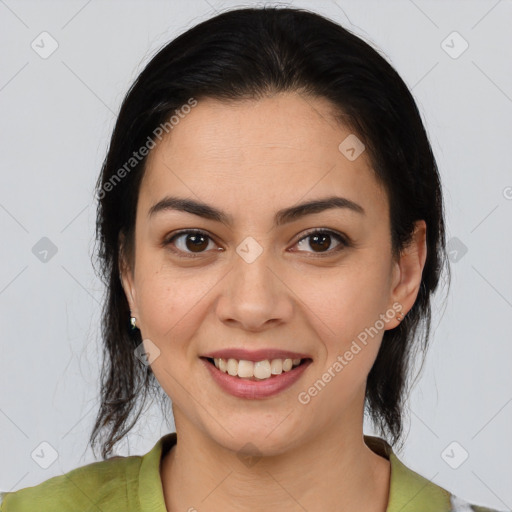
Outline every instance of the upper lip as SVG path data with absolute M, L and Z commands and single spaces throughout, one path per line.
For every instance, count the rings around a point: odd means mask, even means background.
M 310 358 L 310 356 L 306 354 L 282 350 L 276 349 L 266 349 L 250 350 L 238 348 L 229 348 L 220 350 L 213 351 L 203 355 L 202 357 L 209 358 L 235 359 L 240 360 L 246 360 L 255 362 L 259 361 L 277 359 L 303 359 Z

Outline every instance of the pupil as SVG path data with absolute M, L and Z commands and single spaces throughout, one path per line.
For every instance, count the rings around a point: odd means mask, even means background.
M 328 249 L 330 245 L 330 235 L 326 234 L 319 234 L 321 235 L 316 234 L 311 237 L 310 246 L 311 248 L 315 249 L 314 244 L 318 243 L 321 249 Z
M 189 250 L 199 252 L 207 247 L 208 244 L 205 236 L 198 234 L 187 235 L 187 239 L 186 243 L 187 247 Z M 188 244 L 191 240 L 192 244 Z

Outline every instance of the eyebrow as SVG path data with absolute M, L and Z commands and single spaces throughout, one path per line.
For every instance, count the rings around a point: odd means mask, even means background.
M 346 198 L 335 196 L 329 197 L 310 201 L 280 210 L 275 215 L 274 222 L 275 226 L 280 226 L 297 220 L 307 215 L 319 213 L 329 209 L 338 208 L 348 209 L 365 216 L 365 211 L 362 206 Z M 229 225 L 233 225 L 233 217 L 217 208 L 202 202 L 186 198 L 182 198 L 170 196 L 166 196 L 151 207 L 148 212 L 148 217 L 151 218 L 158 213 L 171 210 L 184 212 L 196 215 L 203 218 L 223 223 Z

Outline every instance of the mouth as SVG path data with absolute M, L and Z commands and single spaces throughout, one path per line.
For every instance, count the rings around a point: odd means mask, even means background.
M 306 355 L 280 351 L 267 351 L 249 352 L 241 350 L 228 350 L 220 352 L 213 353 L 200 357 L 205 368 L 215 384 L 224 392 L 234 397 L 253 400 L 258 399 L 268 399 L 280 394 L 297 383 L 312 362 L 312 358 Z M 235 356 L 241 358 L 235 360 Z
M 285 373 L 292 372 L 302 365 L 307 365 L 312 362 L 312 358 L 279 358 L 265 359 L 253 361 L 247 359 L 200 357 L 221 372 L 230 376 L 247 381 L 262 381 L 274 379 Z

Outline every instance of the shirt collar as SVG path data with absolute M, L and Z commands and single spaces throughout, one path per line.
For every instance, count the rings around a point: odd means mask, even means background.
M 406 512 L 410 511 L 423 512 L 431 512 L 446 511 L 450 510 L 450 493 L 412 470 L 403 464 L 398 458 L 387 441 L 379 437 L 364 435 L 365 444 L 374 452 L 390 461 L 391 468 L 389 497 L 386 512 Z
M 388 442 L 379 437 L 364 435 L 365 444 L 374 452 L 390 461 L 391 468 L 389 498 L 386 512 L 437 512 L 450 510 L 450 493 L 407 467 L 397 458 Z M 160 465 L 163 456 L 175 445 L 177 438 L 175 433 L 171 433 L 162 437 L 147 454 L 143 455 L 139 473 L 139 487 L 138 492 L 141 512 L 166 512 L 166 509 L 161 480 Z

